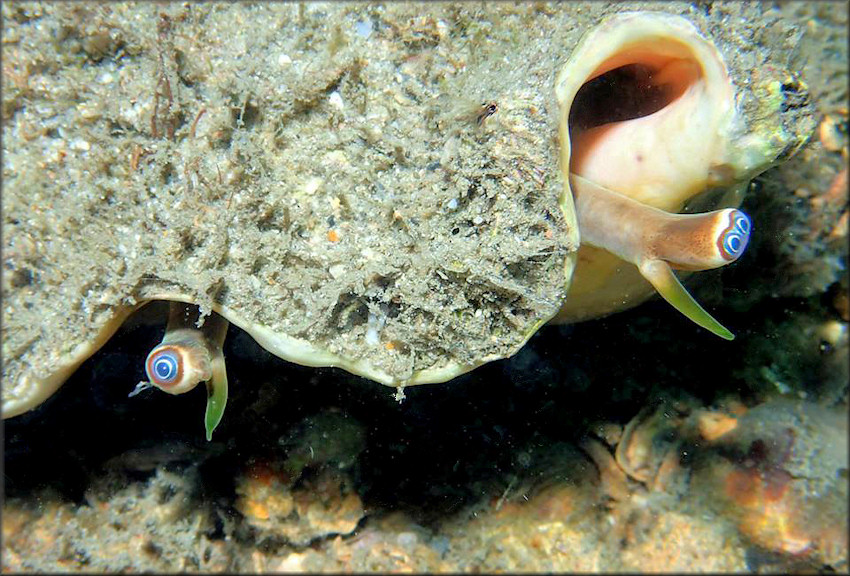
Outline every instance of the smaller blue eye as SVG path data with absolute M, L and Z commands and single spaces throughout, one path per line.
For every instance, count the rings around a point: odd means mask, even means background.
M 743 212 L 738 212 L 735 217 L 734 225 L 740 233 L 745 236 L 748 236 L 751 230 L 751 223 L 749 218 Z
M 151 368 L 150 378 L 154 384 L 170 384 L 177 378 L 179 371 L 179 359 L 175 353 L 169 350 L 157 353 L 150 364 Z

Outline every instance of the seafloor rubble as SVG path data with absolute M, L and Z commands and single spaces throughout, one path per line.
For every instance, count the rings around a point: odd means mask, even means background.
M 553 411 L 537 403 L 514 403 L 505 397 L 482 403 L 496 414 L 473 410 L 442 410 L 442 403 L 462 398 L 420 398 L 407 427 L 401 415 L 393 414 L 395 438 L 374 438 L 357 420 L 337 410 L 312 414 L 250 457 L 237 451 L 256 430 L 235 433 L 226 443 L 199 447 L 162 440 L 161 432 L 103 463 L 78 465 L 103 449 L 86 450 L 46 467 L 12 451 L 3 521 L 4 569 L 14 571 L 366 571 L 660 571 L 766 571 L 847 566 L 847 419 L 844 411 L 801 400 L 772 400 L 748 409 L 741 401 L 728 398 L 708 410 L 693 396 L 667 397 L 626 424 L 576 417 L 569 433 Z M 499 417 L 509 413 L 529 414 L 534 409 L 550 414 L 533 429 Z M 376 400 L 353 384 L 347 393 L 373 408 Z M 62 482 L 38 483 L 58 467 L 67 472 Z M 442 412 L 450 412 L 456 424 L 429 425 Z M 278 405 L 248 416 L 265 420 Z M 265 431 L 275 436 L 281 427 L 271 422 Z M 457 447 L 459 437 L 469 446 Z
M 144 375 L 144 356 L 162 337 L 161 306 L 136 315 L 41 408 L 5 421 L 2 567 L 6 572 L 189 571 L 741 571 L 764 572 L 847 570 L 847 439 L 848 367 L 847 194 L 845 165 L 847 158 L 847 12 L 844 4 L 792 3 L 778 5 L 703 2 L 652 6 L 688 14 L 727 41 L 752 38 L 752 27 L 780 37 L 773 45 L 791 44 L 787 67 L 799 70 L 822 116 L 818 131 L 798 156 L 758 178 L 744 204 L 755 224 L 754 243 L 739 264 L 694 283 L 699 299 L 727 317 L 739 336 L 732 345 L 698 331 L 659 301 L 595 322 L 544 328 L 511 359 L 485 366 L 448 384 L 410 389 L 400 404 L 381 386 L 334 369 L 316 369 L 289 364 L 267 353 L 242 331 L 232 327 L 225 349 L 232 382 L 229 410 L 212 443 L 203 441 L 200 396 L 126 395 Z M 427 47 L 434 39 L 411 12 L 422 8 L 399 5 L 381 8 L 382 21 L 395 22 L 406 42 Z M 73 55 L 91 59 L 115 49 L 108 40 L 71 27 L 56 41 Z M 498 9 L 466 5 L 457 16 L 471 36 L 486 37 Z M 24 81 L 10 94 L 6 89 L 23 71 L 4 67 L 3 124 L 34 88 Z M 4 5 L 8 33 L 27 25 L 26 4 Z M 557 18 L 558 6 L 537 4 L 509 8 Z M 4 282 L 26 282 L 26 270 L 4 270 Z M 590 20 L 608 7 L 576 4 Z M 746 56 L 729 66 L 746 66 Z

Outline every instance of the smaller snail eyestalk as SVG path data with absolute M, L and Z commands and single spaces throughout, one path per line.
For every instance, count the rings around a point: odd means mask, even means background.
M 201 328 L 195 328 L 195 320 L 199 317 L 198 307 L 172 301 L 169 310 L 169 319 L 162 342 L 149 353 L 145 365 L 148 382 L 140 382 L 129 396 L 134 396 L 146 388 L 155 387 L 170 394 L 182 394 L 194 389 L 200 382 L 206 382 L 207 400 L 204 423 L 208 442 L 222 419 L 227 400 L 228 386 L 225 362 L 223 355 L 223 345 L 229 324 L 227 320 L 216 314 L 209 315 Z
M 667 302 L 697 324 L 726 340 L 734 340 L 734 335 L 707 312 L 686 290 L 674 273 L 673 269 L 696 271 L 712 269 L 734 262 L 742 255 L 747 246 L 751 229 L 750 219 L 741 210 L 730 208 L 699 214 L 676 214 L 657 209 L 597 185 L 572 173 L 570 177 L 583 242 L 604 249 L 635 265 L 643 276 Z

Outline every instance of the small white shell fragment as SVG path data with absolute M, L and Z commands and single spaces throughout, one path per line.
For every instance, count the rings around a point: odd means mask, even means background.
M 311 177 L 306 183 L 304 187 L 304 192 L 309 195 L 311 195 L 317 192 L 323 183 L 323 179 L 319 177 Z
M 287 66 L 293 62 L 290 56 L 285 53 L 281 53 L 278 57 L 277 61 L 279 66 L 284 67 L 282 66 Z
M 379 336 L 377 331 L 374 326 L 369 326 L 365 336 L 365 340 L 367 344 L 373 346 L 379 344 Z
M 335 165 L 340 167 L 344 167 L 349 165 L 348 159 L 346 155 L 343 151 L 339 150 L 334 150 L 334 151 L 327 153 L 324 157 L 325 162 L 329 165 Z
M 335 91 L 330 94 L 329 99 L 329 103 L 341 111 L 344 109 L 344 103 L 341 96 L 338 91 Z
M 400 105 L 405 106 L 410 106 L 416 103 L 412 99 L 406 96 L 400 92 L 395 92 L 393 95 L 394 100 Z M 401 81 L 398 82 L 401 83 Z
M 336 264 L 329 267 L 329 272 L 331 276 L 335 279 L 337 279 L 344 275 L 347 270 L 346 266 L 342 264 Z
M 383 316 L 379 317 L 372 312 L 370 312 L 367 321 L 367 331 L 365 337 L 366 343 L 373 346 L 378 344 L 380 340 L 380 333 L 386 321 L 386 317 Z
M 101 113 L 100 108 L 98 104 L 93 102 L 83 102 L 77 105 L 77 109 L 81 117 L 86 120 L 93 120 L 101 117 Z
M 355 23 L 355 30 L 358 36 L 367 39 L 371 36 L 373 30 L 371 21 L 366 20 L 362 20 Z
M 362 126 L 362 130 L 369 143 L 374 143 L 378 141 L 382 138 L 383 134 L 381 129 L 379 126 L 371 125 Z
M 87 141 L 83 139 L 76 139 L 70 143 L 70 147 L 74 150 L 83 151 L 89 151 L 91 148 L 91 144 Z
M 454 136 L 446 141 L 443 147 L 440 158 L 441 164 L 446 165 L 450 164 L 453 159 L 457 156 L 457 151 L 460 143 L 458 137 Z

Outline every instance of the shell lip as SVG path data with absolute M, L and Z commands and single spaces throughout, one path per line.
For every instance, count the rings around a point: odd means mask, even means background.
M 626 194 L 646 204 L 669 211 L 678 211 L 689 197 L 703 189 L 712 168 L 729 163 L 730 141 L 736 116 L 733 84 L 720 54 L 711 41 L 701 36 L 696 27 L 683 17 L 664 13 L 629 12 L 613 15 L 584 36 L 558 75 L 555 88 L 560 111 L 561 171 L 569 191 L 569 173 L 575 173 L 606 187 Z
M 254 322 L 227 306 L 214 303 L 209 308 L 245 331 L 261 346 L 279 358 L 305 366 L 341 368 L 351 373 L 391 387 L 401 388 L 412 385 L 446 382 L 483 364 L 501 359 L 502 355 L 493 355 L 481 358 L 471 365 L 448 360 L 442 364 L 416 372 L 403 381 L 363 358 L 346 358 L 305 340 L 274 331 L 271 327 Z M 188 294 L 157 289 L 144 291 L 134 300 L 134 304 L 123 307 L 100 331 L 94 340 L 81 344 L 61 359 L 48 374 L 39 374 L 31 369 L 24 371 L 19 382 L 23 393 L 13 398 L 4 398 L 0 416 L 4 419 L 18 416 L 35 408 L 52 395 L 79 366 L 101 348 L 133 312 L 153 301 L 165 301 L 197 304 L 196 299 Z M 541 320 L 526 336 L 525 341 L 546 321 Z M 171 393 L 180 393 L 185 390 L 177 390 L 158 386 L 161 390 Z

